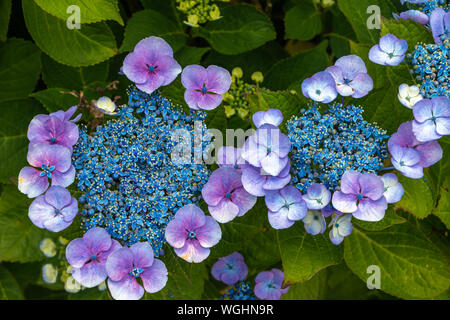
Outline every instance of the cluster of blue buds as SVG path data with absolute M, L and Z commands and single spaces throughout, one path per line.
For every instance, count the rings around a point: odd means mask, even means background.
M 257 298 L 254 294 L 251 286 L 248 282 L 244 281 L 240 281 L 235 284 L 225 289 L 223 295 L 221 296 L 221 300 L 257 300 Z
M 82 211 L 83 227 L 87 230 L 97 226 L 105 228 L 111 236 L 129 246 L 140 241 L 149 241 L 157 256 L 165 242 L 164 234 L 166 225 L 173 217 L 177 210 L 187 204 L 196 203 L 200 200 L 200 191 L 208 179 L 209 171 L 201 161 L 193 161 L 181 162 L 173 160 L 172 153 L 180 145 L 171 137 L 178 130 L 188 132 L 191 138 L 187 146 L 189 154 L 200 154 L 197 149 L 206 154 L 211 142 L 211 135 L 207 134 L 204 122 L 206 115 L 203 111 L 192 111 L 189 115 L 156 92 L 150 95 L 131 86 L 128 92 L 129 104 L 119 107 L 116 118 L 107 122 L 102 126 L 97 127 L 95 132 L 89 133 L 85 127 L 81 128 L 79 142 L 74 146 L 73 163 L 77 170 L 77 187 L 83 194 L 78 200 L 84 207 Z
M 417 80 L 421 83 L 420 87 L 421 93 L 424 97 L 429 98 L 445 95 L 450 98 L 450 85 L 449 81 L 450 69 L 450 39 L 446 39 L 439 44 L 426 44 L 420 43 L 416 45 L 413 53 L 407 55 Z
M 408 7 L 410 3 L 414 4 L 419 10 L 430 16 L 431 14 L 435 9 L 440 7 L 444 9 L 448 9 L 450 6 L 448 3 L 447 5 L 447 0 L 434 0 L 416 1 L 400 0 L 404 3 L 405 2 L 407 2 Z
M 388 157 L 386 142 L 388 135 L 375 124 L 370 124 L 362 118 L 363 108 L 352 105 L 344 107 L 340 103 L 330 104 L 328 109 L 321 115 L 318 104 L 314 102 L 308 110 L 302 110 L 302 116 L 293 116 L 287 123 L 288 136 L 292 143 L 292 171 L 293 175 L 292 182 L 298 189 L 305 193 L 310 185 L 317 183 L 324 184 L 331 192 L 337 189 L 340 179 L 346 170 L 375 173 L 384 167 L 383 161 Z

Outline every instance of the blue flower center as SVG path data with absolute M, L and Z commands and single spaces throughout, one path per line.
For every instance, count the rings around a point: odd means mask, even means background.
M 336 228 L 339 228 L 339 224 L 337 222 L 335 225 Z
M 196 239 L 196 232 L 194 231 L 190 231 L 188 235 L 188 239 Z
M 207 93 L 207 88 L 205 84 L 204 84 L 202 88 L 202 93 L 205 94 Z
M 234 266 L 232 264 L 228 264 L 226 265 L 228 269 L 229 270 L 233 270 Z
M 434 116 L 432 116 L 430 120 L 434 122 L 436 122 L 436 119 L 438 119 Z
M 41 177 L 47 175 L 48 178 L 52 178 L 52 176 L 51 172 L 55 170 L 55 166 L 50 166 L 49 168 L 46 164 L 42 164 L 41 166 L 42 172 L 40 174 Z
M 271 289 L 275 289 L 276 287 L 273 281 L 269 281 L 268 283 L 267 281 L 267 287 Z
M 360 200 L 364 198 L 364 196 L 360 194 L 358 194 L 357 197 L 358 200 Z
M 148 69 L 150 72 L 154 72 L 156 69 L 156 67 L 152 65 L 148 65 Z
M 56 143 L 56 138 L 52 137 L 50 140 L 51 143 Z
M 344 81 L 345 84 L 348 84 L 352 81 L 349 79 L 345 78 Z
M 321 94 L 321 90 L 316 90 L 316 94 L 319 95 Z
M 391 59 L 396 55 L 392 52 L 388 54 L 389 58 Z
M 91 261 L 93 261 L 97 260 L 97 255 L 96 254 L 92 254 L 91 259 Z
M 227 198 L 231 198 L 231 193 L 229 192 L 227 192 L 225 196 Z
M 234 169 L 238 169 L 239 167 L 238 163 L 237 165 L 236 163 L 234 166 Z
M 55 209 L 55 214 L 58 215 L 62 212 L 58 209 Z
M 136 277 L 134 278 L 138 278 L 139 277 L 141 273 L 143 273 L 144 270 L 142 268 L 138 268 L 134 266 L 130 273 L 129 273 L 130 275 Z
M 313 219 L 315 220 L 319 220 L 319 218 L 316 214 Z

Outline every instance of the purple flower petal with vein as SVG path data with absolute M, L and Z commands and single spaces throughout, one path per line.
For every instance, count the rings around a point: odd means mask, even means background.
M 49 186 L 49 180 L 50 178 L 53 186 L 57 186 L 66 187 L 73 183 L 75 176 L 75 170 L 71 163 L 71 151 L 67 148 L 60 145 L 37 144 L 33 144 L 29 146 L 27 158 L 28 162 L 32 167 L 29 166 L 25 167 L 20 171 L 18 181 L 18 187 L 21 192 L 28 195 L 29 198 L 34 198 L 45 192 Z
M 105 281 L 107 277 L 107 273 L 105 265 L 110 254 L 122 247 L 119 242 L 112 239 L 106 230 L 98 227 L 94 227 L 86 232 L 83 237 L 72 240 L 66 247 L 66 258 L 68 262 L 73 268 L 72 275 L 74 279 L 82 285 L 89 288 L 94 287 Z
M 288 154 L 291 149 L 291 143 L 288 137 L 282 133 L 276 126 L 269 124 L 265 124 L 258 128 L 255 134 L 247 139 L 244 145 L 241 153 L 241 157 L 255 167 L 262 168 L 267 173 L 273 176 L 278 176 L 285 167 L 289 161 Z
M 59 110 L 55 112 L 49 114 L 49 116 L 56 117 L 60 119 L 62 121 L 70 121 L 74 123 L 78 122 L 82 115 L 81 113 L 77 115 L 74 119 L 71 119 L 77 110 L 77 106 L 71 106 L 67 111 Z
M 137 88 L 149 94 L 151 94 L 161 86 L 165 86 L 173 82 L 182 71 L 181 67 L 173 57 L 173 51 L 169 44 L 161 38 L 152 36 L 142 40 L 135 46 L 134 51 L 128 54 L 124 61 L 122 69 L 123 73 L 128 77 L 128 79 L 135 83 Z
M 404 60 L 406 51 L 407 51 L 408 47 L 406 40 L 397 38 L 396 36 L 391 34 L 387 34 L 381 38 L 379 43 L 371 48 L 369 52 L 369 59 L 373 62 L 377 64 L 384 65 L 397 66 Z
M 401 200 L 402 197 L 404 193 L 404 189 L 402 185 L 400 184 L 396 175 L 392 173 L 388 173 L 381 176 L 381 180 L 383 181 L 384 187 L 384 191 L 383 195 L 384 195 L 387 201 L 387 203 L 395 203 Z
M 436 97 L 429 99 L 424 99 L 416 103 L 413 108 L 413 112 L 415 119 L 412 124 L 412 129 L 414 134 L 418 141 L 425 142 L 436 140 L 441 138 L 442 136 L 450 134 L 450 99 L 443 96 L 441 97 Z
M 321 211 L 322 215 L 326 218 L 329 217 L 334 214 L 337 215 L 342 215 L 343 213 L 337 210 L 330 204 L 328 204 L 328 205 L 321 209 Z
M 208 209 L 212 217 L 218 222 L 225 223 L 233 220 L 234 218 L 242 216 L 250 210 L 256 204 L 256 197 L 247 192 L 244 188 L 241 181 L 241 174 L 238 170 L 231 168 L 223 167 L 214 171 L 209 178 L 208 182 L 203 186 L 202 193 L 203 200 L 208 204 Z
M 213 276 L 216 280 L 221 281 L 228 285 L 233 285 L 239 281 L 243 281 L 247 277 L 248 271 L 247 265 L 245 264 L 243 256 L 239 252 L 235 252 L 225 257 L 219 258 L 217 262 L 213 265 L 211 271 Z
M 331 199 L 331 193 L 324 185 L 315 183 L 308 187 L 307 192 L 303 197 L 309 209 L 315 210 L 319 210 L 327 206 Z
M 58 186 L 53 186 L 48 189 L 46 193 L 37 197 L 31 204 L 29 208 L 28 215 L 33 224 L 40 228 L 48 230 L 52 232 L 58 232 L 63 230 L 71 224 L 78 213 L 78 203 L 76 199 L 72 197 L 69 191 L 62 187 Z
M 262 300 L 280 300 L 282 294 L 287 293 L 290 287 L 282 288 L 284 278 L 284 274 L 281 270 L 273 268 L 273 270 L 260 272 L 255 279 L 255 283 L 254 292 L 257 297 Z
M 165 237 L 168 243 L 173 247 L 176 254 L 188 262 L 200 263 L 210 255 L 210 248 L 217 244 L 220 240 L 222 235 L 219 224 L 210 216 L 206 216 L 200 208 L 193 204 L 189 204 L 179 209 L 173 219 L 167 225 L 165 233 Z
M 306 232 L 312 235 L 315 235 L 324 233 L 326 228 L 326 221 L 321 211 L 315 210 L 308 210 L 308 211 L 306 215 L 303 219 L 304 226 Z
M 289 185 L 280 190 L 267 192 L 265 198 L 265 202 L 268 209 L 268 216 L 269 222 L 274 229 L 285 229 L 291 227 L 295 222 L 304 218 L 307 213 L 307 206 L 305 201 L 303 200 L 301 192 L 296 188 Z
M 341 191 L 334 192 L 332 199 L 333 206 L 338 210 L 344 213 L 352 213 L 355 218 L 364 221 L 379 221 L 384 217 L 387 206 L 387 201 L 383 194 L 384 192 L 384 184 L 380 177 L 371 173 L 362 173 L 348 169 L 343 175 L 341 181 Z
M 186 103 L 191 109 L 198 110 L 198 109 L 211 110 L 219 106 L 223 99 L 222 95 L 229 90 L 231 83 L 231 75 L 226 69 L 213 65 L 207 67 L 206 69 L 199 65 L 189 65 L 183 71 L 181 77 L 181 81 L 186 90 L 184 96 Z
M 353 227 L 351 222 L 352 214 L 345 214 L 347 215 L 336 216 L 333 218 L 330 224 L 332 227 L 329 234 L 330 239 L 333 244 L 338 245 L 344 240 L 344 237 L 349 236 L 352 232 Z
M 373 80 L 368 74 L 364 61 L 359 56 L 353 55 L 349 55 L 340 58 L 336 61 L 335 65 L 326 69 L 326 71 L 330 73 L 335 80 L 337 92 L 343 96 L 351 96 L 355 98 L 360 98 L 368 94 L 373 88 Z
M 424 13 L 418 10 L 411 9 L 404 12 L 402 12 L 398 15 L 394 13 L 394 17 L 396 20 L 401 19 L 406 20 L 410 20 L 414 21 L 423 25 L 426 25 L 429 21 L 429 17 Z
M 278 176 L 273 176 L 264 171 L 262 168 L 258 168 L 251 165 L 247 165 L 242 171 L 242 179 L 241 179 L 244 189 L 251 194 L 258 197 L 261 196 L 265 196 L 267 191 L 274 190 L 278 190 L 284 187 L 291 181 L 290 168 L 290 162 L 288 161 L 286 165 L 283 169 Z
M 432 13 L 430 17 L 430 24 L 433 36 L 436 44 L 440 43 L 450 36 L 450 12 L 446 12 L 443 8 L 436 8 Z
M 242 169 L 247 165 L 245 160 L 241 158 L 241 149 L 230 146 L 223 146 L 218 150 L 217 155 L 217 164 L 221 167 L 227 167 L 237 169 Z
M 279 126 L 283 120 L 283 116 L 280 110 L 276 109 L 270 109 L 266 111 L 259 111 L 255 113 L 252 117 L 253 123 L 255 124 L 256 128 L 258 128 L 265 124 L 271 124 L 275 126 Z
M 164 288 L 168 279 L 168 272 L 164 263 L 160 260 L 154 258 L 154 254 L 152 248 L 148 242 L 139 242 L 129 247 L 123 247 L 111 253 L 106 262 L 106 270 L 108 277 L 108 287 L 113 298 L 117 300 L 138 300 L 144 295 L 144 291 L 151 293 L 158 292 Z M 138 277 L 142 282 L 143 286 L 137 281 Z
M 305 79 L 302 83 L 302 92 L 304 96 L 318 102 L 329 103 L 336 99 L 338 93 L 336 89 L 336 84 L 334 78 L 329 72 L 323 71 L 317 73 L 310 78 Z
M 409 121 L 400 125 L 399 129 L 391 137 L 388 142 L 388 148 L 391 155 L 391 161 L 394 167 L 405 176 L 410 178 L 417 179 L 423 177 L 423 169 L 432 165 L 439 161 L 442 157 L 443 152 L 442 149 L 437 141 L 423 142 L 418 141 L 413 133 L 412 126 L 413 121 Z

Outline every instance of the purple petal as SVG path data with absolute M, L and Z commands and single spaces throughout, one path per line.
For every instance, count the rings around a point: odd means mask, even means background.
M 116 300 L 139 300 L 144 295 L 144 291 L 143 287 L 139 284 L 133 276 L 127 274 L 119 281 L 114 281 L 110 278 L 108 281 L 108 287 L 112 297 Z
M 367 69 L 364 62 L 359 56 L 355 55 L 348 55 L 338 59 L 334 65 L 338 67 L 342 70 L 344 78 L 351 80 L 352 80 L 359 74 L 364 73 L 362 74 L 367 73 Z
M 288 215 L 289 220 L 296 221 L 303 219 L 306 215 L 308 210 L 306 203 L 303 201 L 299 203 L 294 203 L 289 206 Z
M 267 191 L 265 197 L 265 202 L 267 207 L 270 211 L 277 212 L 286 204 L 285 200 L 282 196 L 279 190 L 275 190 L 277 191 Z
M 242 158 L 247 161 L 253 166 L 257 167 L 261 167 L 261 165 L 260 161 L 266 157 L 267 153 L 267 149 L 265 146 L 257 144 L 255 135 L 248 138 L 245 143 L 242 150 L 241 155 Z
M 117 250 L 110 254 L 106 262 L 106 270 L 109 277 L 112 281 L 119 281 L 123 279 L 128 276 L 129 272 L 131 272 L 133 267 L 133 253 L 128 247 L 124 247 Z
M 61 214 L 55 214 L 52 218 L 45 221 L 44 224 L 44 228 L 52 232 L 59 232 L 65 229 L 69 226 L 70 226 L 73 220 L 67 219 Z
M 226 196 L 226 194 L 242 186 L 241 178 L 241 174 L 238 170 L 231 168 L 223 167 L 214 171 L 211 175 L 208 181 L 205 185 L 202 190 L 202 196 L 206 203 L 211 206 L 217 206 L 220 201 Z
M 308 193 L 303 196 L 303 199 L 306 203 L 309 209 L 319 210 L 320 209 L 324 208 L 330 202 L 331 198 L 331 193 L 324 185 L 315 183 L 308 187 L 307 192 Z
M 190 239 L 186 241 L 185 245 L 181 248 L 175 248 L 174 250 L 177 255 L 188 262 L 200 263 L 208 257 L 210 253 L 210 249 L 209 248 L 205 248 L 200 245 L 199 241 Z
M 231 146 L 223 146 L 218 150 L 217 155 L 217 162 L 220 167 L 226 166 L 227 167 L 231 167 L 235 169 L 238 169 L 234 166 L 238 164 L 239 161 L 241 153 L 241 149 L 235 148 Z
M 402 197 L 404 193 L 404 189 L 402 185 L 398 182 L 398 179 L 396 175 L 391 173 L 389 173 L 382 176 L 381 179 L 383 181 L 384 185 L 384 190 L 385 190 L 383 194 L 387 201 L 387 203 L 395 203 L 399 201 Z
M 85 242 L 83 238 L 78 238 L 73 240 L 67 245 L 66 250 L 66 258 L 68 262 L 72 267 L 77 268 L 81 268 L 87 262 L 91 259 L 92 254 Z
M 146 83 L 148 79 L 149 75 L 149 70 L 147 66 L 147 60 L 145 56 L 140 55 L 136 52 L 131 52 L 124 59 L 122 71 L 126 75 L 128 79 L 135 83 Z
M 433 165 L 442 159 L 443 153 L 443 151 L 441 147 L 437 141 L 432 141 L 417 146 L 415 149 L 420 155 L 420 161 L 419 165 L 424 168 L 429 167 Z
M 184 223 L 185 222 L 180 219 L 173 219 L 167 224 L 165 232 L 165 237 L 167 241 L 172 247 L 179 248 L 183 247 L 188 236 L 188 233 L 185 228 Z
M 399 17 L 405 20 L 412 20 L 419 23 L 423 25 L 427 24 L 429 21 L 429 17 L 424 13 L 418 10 L 407 10 L 409 11 L 401 12 Z
M 52 186 L 56 186 L 67 187 L 73 183 L 74 181 L 76 172 L 74 166 L 72 165 L 67 171 L 62 173 L 57 171 L 53 172 L 52 175 Z
M 289 210 L 284 207 L 279 210 L 280 211 L 274 212 L 273 212 L 269 210 L 268 215 L 268 219 L 271 226 L 275 229 L 285 229 L 290 227 L 296 222 L 291 220 L 288 217 Z
M 289 173 L 288 175 L 283 177 L 282 175 L 284 170 L 277 177 L 271 176 L 266 176 L 266 181 L 263 185 L 263 189 L 265 193 L 265 191 L 274 190 L 278 190 L 286 186 L 291 180 L 291 176 Z
M 95 261 L 83 265 L 81 268 L 73 268 L 72 275 L 73 278 L 82 285 L 86 287 L 91 288 L 97 286 L 107 279 L 107 275 L 105 265 Z
M 249 193 L 242 187 L 241 188 L 237 188 L 232 194 L 231 196 L 232 202 L 238 206 L 239 207 L 239 211 L 238 216 L 242 216 L 250 210 L 256 203 L 257 197 Z
M 145 291 L 152 293 L 158 292 L 164 288 L 167 282 L 168 278 L 168 272 L 166 267 L 164 263 L 159 259 L 155 259 L 150 267 L 146 268 L 140 276 L 142 280 Z
M 261 160 L 261 166 L 264 170 L 264 171 L 273 176 L 278 176 L 289 161 L 289 157 L 280 158 L 275 152 L 271 152 L 271 153 Z
M 302 86 L 302 91 L 305 97 L 310 98 L 318 102 L 329 103 L 334 100 L 337 96 L 336 86 L 335 81 L 331 74 L 325 71 L 316 73 L 314 76 L 303 81 Z
M 265 196 L 266 192 L 263 187 L 265 184 L 267 179 L 266 176 L 260 174 L 261 170 L 260 168 L 256 168 L 252 166 L 248 166 L 242 170 L 242 184 L 246 191 L 255 196 Z
M 358 205 L 358 209 L 354 212 L 352 214 L 355 218 L 360 220 L 367 221 L 380 221 L 384 216 L 388 205 L 385 197 L 381 197 L 381 198 L 375 201 L 368 199 L 361 199 Z
M 343 193 L 352 194 L 359 194 L 360 192 L 359 178 L 361 174 L 359 172 L 351 170 L 347 170 L 343 175 L 341 179 L 341 190 Z
M 416 121 L 421 123 L 432 118 L 433 116 L 433 104 L 431 100 L 429 99 L 423 99 L 415 104 L 413 108 L 413 113 Z
M 274 274 L 270 271 L 264 271 L 262 272 L 261 272 L 256 276 L 255 281 L 257 283 L 273 280 L 274 276 Z
M 199 65 L 189 65 L 183 69 L 183 71 L 181 75 L 181 81 L 183 86 L 187 89 L 203 90 L 202 89 L 204 84 L 205 84 L 207 77 L 207 72 L 205 68 Z
M 101 252 L 109 250 L 112 242 L 111 237 L 108 232 L 104 229 L 99 227 L 94 227 L 87 231 L 83 236 L 85 243 L 88 247 L 91 250 L 92 254 L 97 254 Z
M 133 253 L 133 265 L 139 268 L 147 268 L 151 266 L 154 260 L 154 255 L 153 250 L 149 243 L 150 242 L 137 242 L 130 247 L 130 249 Z
M 214 65 L 211 65 L 206 69 L 207 73 L 206 86 L 209 92 L 213 92 L 220 95 L 225 93 L 229 90 L 231 83 L 231 76 L 229 72 L 225 69 Z
M 269 287 L 267 284 L 263 283 L 257 283 L 254 288 L 254 292 L 257 297 L 262 300 L 280 300 L 281 296 L 281 291 L 282 290 Z
M 40 176 L 41 171 L 39 171 L 31 167 L 25 167 L 19 172 L 18 183 L 18 187 L 19 191 L 25 194 L 30 198 L 36 197 L 40 195 L 46 191 L 49 185 L 47 176 Z
M 142 91 L 146 92 L 147 94 L 151 94 L 165 83 L 165 78 L 159 74 L 157 73 L 148 73 L 147 76 L 146 81 L 142 83 L 137 83 L 136 81 L 136 87 Z
M 436 125 L 434 121 L 430 120 L 426 120 L 425 122 L 420 123 L 416 121 L 413 121 L 412 125 L 413 131 L 418 141 L 423 142 L 427 142 L 439 139 L 441 136 L 436 131 Z
M 210 110 L 214 109 L 219 106 L 223 99 L 222 95 L 210 93 L 205 94 L 199 91 L 194 90 L 190 89 L 186 89 L 184 96 L 185 100 L 188 106 L 193 109 L 199 109 Z
M 381 197 L 383 196 L 384 186 L 383 182 L 382 181 L 379 177 L 374 174 L 370 173 L 364 173 L 359 176 L 358 180 L 361 187 L 361 194 L 373 200 L 377 200 Z
M 442 41 L 440 37 L 441 35 L 445 34 L 444 15 L 445 17 L 446 13 L 445 10 L 439 7 L 438 7 L 431 13 L 430 20 L 430 24 L 432 32 L 434 39 L 437 44 L 441 43 Z
M 45 222 L 54 218 L 55 214 L 55 209 L 45 201 L 45 197 L 43 195 L 37 197 L 31 204 L 29 208 L 28 215 L 33 224 L 40 228 L 45 229 Z
M 225 198 L 221 200 L 217 206 L 209 206 L 208 208 L 211 215 L 215 220 L 221 223 L 225 223 L 229 222 L 234 219 L 238 215 L 239 211 L 239 207 L 230 200 Z
M 193 231 L 205 224 L 205 216 L 202 210 L 197 206 L 193 204 L 188 204 L 178 210 L 174 218 L 181 221 L 185 229 L 189 231 Z
M 162 56 L 157 59 L 156 63 L 158 67 L 157 72 L 158 76 L 162 77 L 164 80 L 162 84 L 164 86 L 165 86 L 173 82 L 182 71 L 181 67 L 178 63 L 173 57 L 166 56 Z
M 134 52 L 140 55 L 145 56 L 150 59 L 153 59 L 159 56 L 173 56 L 173 51 L 169 44 L 163 39 L 159 37 L 154 36 L 150 36 L 139 41 L 134 48 Z
M 450 118 L 440 117 L 436 119 L 436 127 L 435 129 L 437 134 L 440 135 L 450 135 Z
M 66 189 L 62 187 L 58 186 L 53 186 L 48 189 L 48 190 L 45 195 L 45 201 L 52 206 L 57 209 L 61 209 L 67 206 L 72 202 L 72 198 L 70 192 Z
M 355 98 L 360 98 L 368 94 L 373 88 L 373 81 L 371 77 L 367 74 L 366 73 L 362 73 L 357 75 L 351 83 L 351 87 L 354 89 L 354 93 L 352 96 Z
M 303 203 L 304 201 L 301 193 L 296 187 L 289 185 L 280 190 L 280 193 L 285 200 L 290 204 L 297 203 Z
M 270 109 L 266 111 L 259 111 L 255 113 L 252 117 L 253 123 L 255 124 L 256 128 L 258 128 L 265 124 L 271 124 L 275 126 L 279 126 L 283 120 L 283 116 L 280 110 L 276 109 Z
M 356 211 L 357 209 L 357 200 L 356 196 L 352 194 L 347 194 L 339 191 L 335 191 L 333 195 L 332 200 L 333 207 L 340 211 L 344 213 L 352 213 Z
M 377 64 L 383 65 L 387 65 L 390 58 L 389 55 L 380 48 L 380 45 L 377 44 L 370 49 L 369 54 L 369 59 L 373 62 Z
M 222 234 L 221 229 L 218 223 L 212 218 L 207 216 L 204 225 L 196 230 L 196 236 L 201 246 L 205 248 L 209 248 L 214 246 L 220 241 Z

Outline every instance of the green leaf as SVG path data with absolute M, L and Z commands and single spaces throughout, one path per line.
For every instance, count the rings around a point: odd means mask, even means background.
M 440 196 L 437 207 L 436 208 L 433 212 L 433 214 L 439 217 L 442 222 L 446 225 L 447 229 L 450 229 L 450 179 L 448 175 L 447 177 L 442 185 L 440 189 Z
M 412 51 L 415 45 L 419 42 L 430 43 L 434 43 L 434 40 L 430 31 L 424 26 L 418 23 L 411 20 L 405 20 L 401 19 L 397 20 L 391 19 L 382 19 L 381 37 L 387 34 L 393 34 L 397 37 L 401 39 L 405 39 L 408 43 L 409 50 Z
M 22 293 L 20 288 L 16 280 L 10 272 L 4 266 L 0 265 L 0 300 L 20 300 L 24 299 L 23 293 Z
M 34 89 L 39 78 L 39 75 L 41 71 L 40 52 L 38 48 L 31 42 L 25 40 L 12 38 L 6 43 L 0 43 L 0 101 L 13 100 L 27 97 Z
M 318 11 L 312 3 L 306 2 L 302 2 L 301 4 L 297 5 L 286 12 L 285 21 L 285 39 L 294 39 L 304 41 L 310 40 L 317 35 L 321 33 L 322 28 L 322 24 L 320 12 Z
M 389 294 L 406 299 L 424 299 L 431 298 L 440 294 L 447 290 L 450 284 L 450 269 L 441 252 L 419 231 L 409 223 L 397 224 L 385 230 L 373 232 L 354 227 L 352 235 L 344 240 L 345 248 L 344 255 L 346 263 L 353 272 L 365 282 L 369 276 L 366 269 L 373 264 L 379 266 L 381 273 L 381 290 Z
M 200 64 L 202 58 L 209 50 L 210 52 L 210 48 L 206 47 L 199 48 L 199 47 L 184 46 L 181 49 L 174 53 L 174 57 L 177 61 L 182 67 L 186 67 L 187 65 L 196 64 Z
M 68 29 L 65 22 L 47 13 L 37 6 L 33 0 L 22 0 L 23 9 L 25 21 L 27 28 L 38 47 L 56 61 L 71 66 L 85 66 L 97 64 L 108 59 L 117 54 L 116 42 L 113 34 L 105 22 L 101 22 L 93 24 L 82 25 L 80 29 Z
M 26 197 L 18 191 L 16 186 L 9 184 L 3 188 L 0 198 L 0 260 L 12 262 L 30 262 L 42 260 L 44 256 L 39 247 L 41 241 L 47 233 L 32 224 L 28 217 L 28 209 L 29 201 L 25 201 Z
M 151 36 L 156 36 L 164 38 L 172 47 L 174 51 L 179 50 L 186 42 L 187 37 L 182 27 L 173 22 L 165 16 L 153 10 L 147 9 L 136 13 L 130 18 L 125 29 L 124 40 L 119 52 L 132 51 L 137 43 L 144 38 Z
M 0 103 L 0 182 L 7 182 L 11 179 L 17 177 L 21 168 L 27 164 L 26 158 L 29 142 L 27 138 L 27 131 L 28 125 L 31 120 L 36 114 L 45 112 L 38 102 L 31 99 L 24 99 L 5 102 Z
M 305 230 L 302 222 L 298 222 L 288 229 L 277 231 L 278 237 L 278 242 L 282 260 L 283 268 L 285 275 L 285 281 L 292 284 L 304 282 L 309 279 L 315 274 L 321 270 L 331 265 L 337 264 L 342 260 L 343 254 L 343 246 L 337 246 L 331 243 L 327 233 L 314 236 L 308 234 Z
M 381 0 L 341 0 L 337 2 L 339 8 L 353 27 L 359 41 L 363 43 L 371 44 L 378 43 L 380 33 L 380 29 L 368 29 L 368 21 L 373 15 L 373 13 L 367 13 L 368 8 L 371 6 L 378 6 L 382 16 L 389 17 L 391 16 L 393 11 L 395 11 L 393 5 L 389 1 Z
M 195 30 L 195 35 L 206 39 L 214 49 L 220 53 L 229 55 L 238 54 L 255 49 L 263 45 L 263 44 L 276 38 L 276 33 L 273 25 L 269 18 L 263 13 L 257 10 L 255 7 L 244 4 L 226 6 L 221 11 L 222 18 L 218 20 L 208 22 L 205 26 Z
M 66 110 L 70 107 L 79 104 L 79 99 L 72 95 L 68 94 L 69 90 L 60 88 L 50 88 L 48 89 L 42 90 L 29 95 L 37 99 L 46 109 L 50 113 L 55 112 L 59 110 Z
M 404 188 L 405 192 L 401 200 L 395 204 L 395 207 L 403 210 L 408 212 L 421 219 L 424 218 L 430 214 L 434 206 L 434 201 L 432 193 L 429 184 L 422 179 L 411 179 L 407 178 L 402 175 L 398 175 L 398 179 Z
M 71 11 L 67 12 L 70 6 L 75 5 L 79 7 L 80 17 L 80 23 L 92 23 L 107 20 L 114 20 L 123 26 L 123 21 L 120 15 L 118 5 L 118 0 L 98 0 L 94 1 L 72 0 L 60 0 L 56 1 L 40 0 L 34 0 L 34 2 L 46 12 L 56 17 L 65 21 L 74 13 Z
M 329 61 L 327 51 L 328 41 L 322 41 L 318 46 L 313 49 L 282 60 L 273 65 L 265 77 L 264 86 L 273 90 L 283 90 L 291 87 L 296 89 L 300 92 L 300 87 L 303 80 L 324 69 L 328 66 Z
M 160 13 L 166 16 L 172 21 L 176 21 L 179 26 L 182 27 L 183 25 L 180 18 L 181 12 L 177 9 L 177 5 L 175 1 L 176 0 L 140 0 L 140 1 L 145 9 L 151 9 Z
M 352 219 L 352 223 L 366 230 L 371 231 L 383 230 L 392 226 L 396 224 L 400 224 L 406 222 L 406 220 L 395 213 L 393 207 L 390 205 L 386 211 L 386 213 L 384 217 L 381 221 L 375 222 L 371 222 L 359 220 L 355 218 Z
M 12 0 L 0 0 L 0 41 L 6 41 L 7 37 L 8 27 L 10 19 L 11 10 Z
M 309 280 L 305 282 L 291 286 L 290 287 L 288 292 L 282 296 L 281 300 L 315 300 L 324 299 L 326 294 L 327 288 L 327 268 L 318 273 Z
M 42 55 L 42 64 L 43 68 L 42 77 L 47 87 L 63 88 L 67 88 L 71 90 L 81 90 L 94 84 L 99 82 L 103 82 L 107 81 L 109 69 L 109 61 L 86 67 L 71 67 L 57 62 L 46 55 Z
M 113 299 L 109 297 L 108 290 L 104 289 L 106 290 L 100 291 L 97 286 L 93 288 L 86 288 L 79 292 L 74 294 L 69 294 L 68 296 L 68 300 L 110 300 Z

